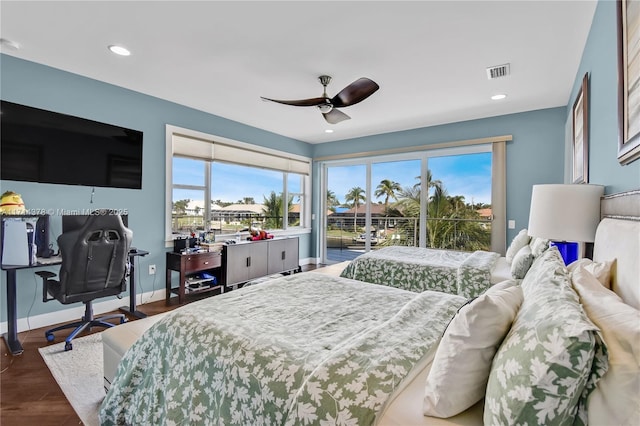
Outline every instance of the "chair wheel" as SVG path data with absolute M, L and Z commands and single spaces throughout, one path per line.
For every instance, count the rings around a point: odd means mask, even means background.
M 48 332 L 45 332 L 45 336 L 47 341 L 49 342 L 53 342 L 55 338 L 55 337 L 52 333 Z
M 65 345 L 65 351 L 68 351 L 73 349 L 72 343 L 70 342 L 66 342 Z

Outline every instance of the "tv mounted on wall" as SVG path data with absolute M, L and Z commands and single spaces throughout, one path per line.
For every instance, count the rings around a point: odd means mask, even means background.
M 143 133 L 139 131 L 4 101 L 0 101 L 1 114 L 0 119 L 0 179 L 7 180 L 76 185 L 138 189 L 142 189 L 142 171 Z

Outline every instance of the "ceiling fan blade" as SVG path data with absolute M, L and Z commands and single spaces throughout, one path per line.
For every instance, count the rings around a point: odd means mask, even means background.
M 362 101 L 379 89 L 379 85 L 370 79 L 364 77 L 355 81 L 346 87 L 330 100 L 334 107 L 344 107 L 356 104 Z
M 282 104 L 294 106 L 317 106 L 326 103 L 327 99 L 323 97 L 312 98 L 308 99 L 298 100 L 278 100 L 262 97 L 261 99 Z
M 327 113 L 322 114 L 326 121 L 331 124 L 336 124 L 342 121 L 350 119 L 350 117 L 346 114 L 334 108 L 332 110 Z

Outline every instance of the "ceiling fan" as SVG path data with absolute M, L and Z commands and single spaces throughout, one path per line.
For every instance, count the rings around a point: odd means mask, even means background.
M 322 97 L 298 100 L 278 100 L 262 97 L 263 100 L 294 106 L 316 106 L 320 111 L 327 122 L 331 124 L 335 124 L 351 118 L 348 115 L 336 109 L 346 107 L 359 103 L 367 98 L 379 89 L 379 85 L 370 79 L 363 77 L 355 81 L 343 89 L 333 98 L 329 98 L 326 91 L 327 86 L 331 80 L 331 76 L 323 75 L 318 78 L 324 89 Z

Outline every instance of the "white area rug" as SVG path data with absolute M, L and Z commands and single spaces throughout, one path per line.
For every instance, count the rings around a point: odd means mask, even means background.
M 95 333 L 90 335 L 72 340 L 73 350 L 64 352 L 64 342 L 38 349 L 40 353 L 58 384 L 85 426 L 99 426 L 98 411 L 105 396 L 103 385 L 103 358 L 101 333 Z

